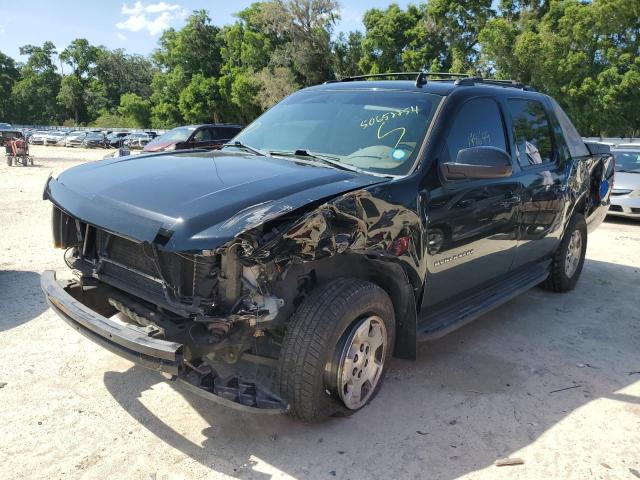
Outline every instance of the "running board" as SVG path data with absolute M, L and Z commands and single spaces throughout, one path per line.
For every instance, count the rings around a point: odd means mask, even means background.
M 546 261 L 544 265 L 539 264 L 533 267 L 509 276 L 499 282 L 470 295 L 463 300 L 445 306 L 421 317 L 418 324 L 417 341 L 427 341 L 437 339 L 461 327 L 537 285 L 545 280 L 549 274 Z

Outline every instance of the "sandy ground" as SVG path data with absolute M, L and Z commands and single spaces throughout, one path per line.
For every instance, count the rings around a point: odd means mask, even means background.
M 535 289 L 436 343 L 422 344 L 417 362 L 395 361 L 380 395 L 365 410 L 347 419 L 334 419 L 320 425 L 303 425 L 285 417 L 242 414 L 209 403 L 163 381 L 157 374 L 136 367 L 84 339 L 48 310 L 39 289 L 39 272 L 50 267 L 66 273 L 61 253 L 51 248 L 49 205 L 40 198 L 46 177 L 83 161 L 101 158 L 105 152 L 35 147 L 36 167 L 0 167 L 0 468 L 2 479 L 114 478 L 139 479 L 227 478 L 367 479 L 413 478 L 430 479 L 640 479 L 640 224 L 618 220 L 608 221 L 589 238 L 588 257 L 578 289 L 562 296 Z M 525 465 L 496 467 L 494 461 L 506 457 L 521 457 Z

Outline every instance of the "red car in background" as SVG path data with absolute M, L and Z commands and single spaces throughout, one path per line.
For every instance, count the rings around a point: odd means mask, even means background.
M 199 148 L 212 149 L 217 149 L 239 133 L 244 128 L 238 125 L 218 124 L 207 124 L 205 125 L 197 125 L 177 127 L 154 139 L 147 144 L 143 149 L 144 152 L 156 152 Z

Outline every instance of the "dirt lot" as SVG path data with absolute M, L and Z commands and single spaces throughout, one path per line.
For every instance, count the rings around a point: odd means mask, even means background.
M 100 159 L 106 152 L 35 146 L 36 167 L 0 167 L 0 467 L 2 479 L 115 478 L 138 479 L 231 478 L 455 479 L 631 479 L 640 477 L 640 223 L 608 221 L 589 238 L 588 257 L 578 290 L 564 296 L 533 290 L 436 343 L 420 345 L 418 362 L 395 361 L 380 396 L 365 410 L 348 419 L 336 419 L 312 427 L 281 417 L 242 414 L 208 403 L 163 381 L 157 374 L 140 369 L 85 340 L 48 310 L 39 289 L 39 272 L 50 267 L 66 273 L 61 253 L 51 248 L 49 205 L 40 198 L 46 177 L 86 160 Z M 496 467 L 494 461 L 506 457 L 521 457 L 525 465 Z

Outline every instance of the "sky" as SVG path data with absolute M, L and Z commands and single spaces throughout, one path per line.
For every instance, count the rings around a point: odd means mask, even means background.
M 40 45 L 48 40 L 52 41 L 61 52 L 74 38 L 85 38 L 92 44 L 105 46 L 111 49 L 124 48 L 128 53 L 149 54 L 156 48 L 158 39 L 163 30 L 170 27 L 179 28 L 193 10 L 206 9 L 215 24 L 220 26 L 234 22 L 233 14 L 250 5 L 256 0 L 167 0 L 160 1 L 77 0 L 0 0 L 0 52 L 19 60 L 25 60 L 19 54 L 19 47 L 26 44 Z M 368 8 L 386 8 L 393 0 L 341 0 L 341 20 L 335 31 L 362 30 L 362 15 Z M 403 8 L 414 0 L 394 0 Z

